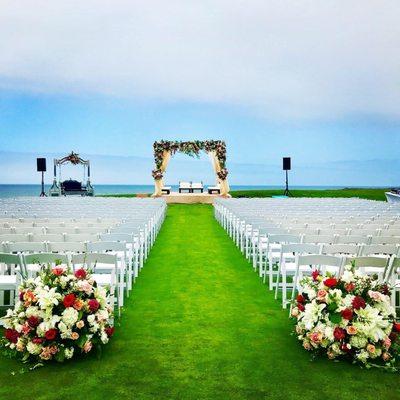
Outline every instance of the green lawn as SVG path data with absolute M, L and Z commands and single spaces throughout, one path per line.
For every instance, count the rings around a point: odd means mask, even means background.
M 292 323 L 276 301 L 222 229 L 213 218 L 211 205 L 174 205 L 169 207 L 167 218 L 149 258 L 128 301 L 115 336 L 109 345 L 105 347 L 102 359 L 92 358 L 51 365 L 25 374 L 12 376 L 10 371 L 18 371 L 20 363 L 0 357 L 0 399 L 86 399 L 280 399 L 291 400 L 400 399 L 399 376 L 379 370 L 363 370 L 356 366 L 319 359 L 313 362 L 291 333 Z
M 344 188 L 346 189 L 320 190 L 290 190 L 293 197 L 312 197 L 317 198 L 326 197 L 341 198 L 358 197 L 364 199 L 386 201 L 385 192 L 389 190 L 383 188 L 377 189 Z M 243 191 L 232 191 L 231 193 L 232 197 L 270 197 L 283 194 L 283 190 L 245 190 Z
M 293 197 L 335 197 L 345 198 L 352 197 L 356 197 L 373 200 L 386 201 L 385 192 L 390 189 L 378 188 L 380 189 L 374 188 L 346 188 L 344 189 L 322 190 L 290 190 Z M 229 193 L 234 197 L 247 197 L 251 198 L 258 197 L 270 197 L 283 194 L 283 190 L 273 189 L 275 190 L 254 190 L 232 191 Z M 111 194 L 109 195 L 99 195 L 99 197 L 120 197 L 125 198 L 136 197 L 136 194 Z

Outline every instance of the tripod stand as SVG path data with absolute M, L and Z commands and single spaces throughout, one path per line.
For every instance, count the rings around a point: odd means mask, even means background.
M 286 196 L 291 197 L 292 195 L 290 191 L 289 192 L 288 177 L 288 170 L 285 170 L 286 174 L 286 183 L 285 187 L 284 196 Z
M 40 197 L 47 197 L 47 196 L 44 189 L 44 171 L 42 171 L 41 189 Z

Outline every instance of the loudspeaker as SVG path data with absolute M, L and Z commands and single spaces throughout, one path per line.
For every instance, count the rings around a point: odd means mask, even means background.
M 283 160 L 283 170 L 291 170 L 291 158 L 289 157 L 284 157 Z
M 37 171 L 40 172 L 46 172 L 46 158 L 37 158 Z

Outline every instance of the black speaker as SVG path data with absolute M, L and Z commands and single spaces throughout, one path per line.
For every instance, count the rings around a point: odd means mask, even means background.
M 284 157 L 283 160 L 283 170 L 291 170 L 291 158 L 289 157 Z
M 46 158 L 37 158 L 37 171 L 40 172 L 46 172 Z

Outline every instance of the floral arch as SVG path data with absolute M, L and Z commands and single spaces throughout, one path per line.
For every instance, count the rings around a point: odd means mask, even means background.
M 157 141 L 153 144 L 155 164 L 155 168 L 152 172 L 152 175 L 155 181 L 155 192 L 153 196 L 161 196 L 163 185 L 163 176 L 166 170 L 168 164 L 172 156 L 177 152 L 181 152 L 190 156 L 195 157 L 199 156 L 200 151 L 204 151 L 209 154 L 216 176 L 216 180 L 220 187 L 220 192 L 222 196 L 229 196 L 229 185 L 227 179 L 228 172 L 226 168 L 226 145 L 224 141 L 218 140 L 194 141 L 163 141 Z

